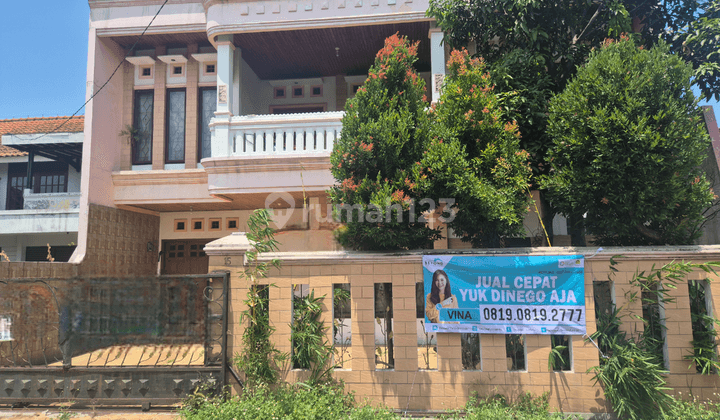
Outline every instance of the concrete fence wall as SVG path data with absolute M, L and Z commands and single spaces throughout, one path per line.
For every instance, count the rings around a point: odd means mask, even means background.
M 282 253 L 262 258 L 278 257 L 283 261 L 282 267 L 260 283 L 276 285 L 269 289 L 271 321 L 276 330 L 273 338 L 278 350 L 291 352 L 292 284 L 308 284 L 316 295 L 325 295 L 323 320 L 328 328 L 328 340 L 332 343 L 332 284 L 351 284 L 352 358 L 346 369 L 333 372 L 360 399 L 367 398 L 403 410 L 443 410 L 461 407 L 474 391 L 482 395 L 503 394 L 512 398 L 526 392 L 538 395 L 548 391 L 552 407 L 565 412 L 599 413 L 610 411 L 601 386 L 594 383 L 588 369 L 599 364 L 598 350 L 580 336 L 571 336 L 572 371 L 554 372 L 549 370 L 550 335 L 526 335 L 526 371 L 508 371 L 505 335 L 481 334 L 482 371 L 463 371 L 460 333 L 440 333 L 437 338 L 437 370 L 419 370 L 415 284 L 422 281 L 422 253 L 382 253 L 318 252 L 314 253 Z M 586 255 L 585 280 L 587 333 L 596 331 L 592 282 L 612 279 L 617 306 L 626 306 L 642 315 L 640 302 L 629 306 L 624 293 L 631 290 L 630 281 L 637 271 L 649 270 L 675 260 L 698 262 L 720 261 L 720 246 L 605 249 L 599 252 L 596 248 L 552 248 L 446 251 L 437 250 L 427 252 L 483 256 L 498 255 Z M 702 399 L 717 399 L 719 376 L 702 376 L 683 358 L 691 352 L 692 328 L 687 285 L 681 285 L 670 293 L 676 300 L 665 306 L 669 376 L 668 385 L 686 395 L 690 392 Z M 375 370 L 375 344 L 374 287 L 375 283 L 393 283 L 395 365 L 393 370 Z M 243 254 L 226 249 L 222 251 L 210 252 L 210 270 L 231 270 L 230 344 L 229 355 L 242 351 L 241 337 L 244 327 L 238 322 L 249 283 L 238 275 L 243 263 Z M 631 334 L 643 329 L 642 322 L 626 318 L 622 329 Z M 306 373 L 300 370 L 287 369 L 284 379 L 291 381 L 302 379 Z M 710 291 L 713 297 L 720 296 L 720 283 L 712 275 Z M 610 268 L 610 257 L 624 255 L 614 274 Z M 708 275 L 699 270 L 688 275 L 688 280 L 708 279 Z M 713 299 L 713 313 L 719 314 L 718 299 Z

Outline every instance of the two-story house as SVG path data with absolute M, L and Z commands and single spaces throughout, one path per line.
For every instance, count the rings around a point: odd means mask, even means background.
M 89 180 L 86 205 L 155 216 L 159 235 L 141 252 L 160 251 L 160 273 L 205 273 L 208 261 L 202 249 L 207 242 L 243 228 L 250 211 L 267 206 L 277 208 L 275 218 L 281 231 L 279 238 L 284 250 L 336 250 L 331 229 L 335 226 L 327 220 L 326 191 L 335 182 L 329 170 L 329 155 L 340 132 L 344 103 L 361 86 L 385 38 L 396 33 L 420 42 L 418 68 L 434 98 L 444 75 L 445 51 L 441 44 L 442 34 L 425 14 L 427 0 L 366 0 L 244 1 L 188 0 L 169 1 L 155 17 L 163 2 L 156 0 L 123 1 L 89 0 L 91 10 L 88 67 L 88 96 L 110 80 L 87 107 L 85 127 L 87 143 L 83 161 Z M 82 219 L 76 261 L 80 261 L 88 248 L 114 249 L 112 244 L 89 243 L 87 221 Z
M 84 118 L 80 116 L 68 119 L 64 117 L 13 119 L 0 120 L 0 248 L 10 261 L 48 261 L 48 252 L 55 261 L 68 261 L 75 248 L 78 233 L 82 147 Z

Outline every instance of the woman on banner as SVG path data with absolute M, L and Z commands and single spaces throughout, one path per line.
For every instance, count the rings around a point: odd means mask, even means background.
M 431 291 L 427 296 L 426 299 L 425 309 L 428 320 L 432 323 L 439 323 L 439 310 L 443 308 L 458 308 L 458 302 L 456 297 L 452 294 L 448 276 L 446 272 L 440 269 L 434 272 L 432 280 Z

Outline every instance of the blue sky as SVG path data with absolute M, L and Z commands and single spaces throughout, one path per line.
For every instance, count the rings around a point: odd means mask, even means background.
M 31 1 L 5 1 L 0 19 L 0 119 L 45 116 L 72 115 L 85 101 L 85 91 L 89 7 L 86 0 L 35 0 Z
M 46 116 L 71 115 L 85 102 L 85 92 L 89 7 L 86 0 L 35 0 L 4 2 L 0 23 L 0 98 L 0 119 Z M 720 115 L 720 107 L 716 101 L 712 101 L 716 116 Z

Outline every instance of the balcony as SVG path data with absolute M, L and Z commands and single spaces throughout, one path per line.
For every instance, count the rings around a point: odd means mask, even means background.
M 329 157 L 335 141 L 339 138 L 342 125 L 343 111 L 273 115 L 253 115 L 232 117 L 229 124 L 229 141 L 227 145 L 220 144 L 218 154 L 213 149 L 213 156 L 253 157 L 288 156 L 312 155 Z M 215 126 L 215 121 L 211 126 Z
M 25 192 L 23 210 L 14 210 L 0 211 L 0 224 L 3 235 L 78 232 L 80 195 L 78 192 L 37 194 Z
M 245 201 L 262 203 L 268 193 L 289 193 L 299 199 L 303 192 L 309 196 L 321 195 L 335 183 L 330 170 L 330 153 L 341 132 L 343 111 L 295 114 L 234 116 L 229 119 L 215 118 L 210 125 L 212 133 L 212 157 L 201 161 L 208 175 L 208 191 L 215 196 L 224 196 L 234 201 L 242 196 Z
M 26 190 L 23 197 L 24 202 L 23 207 L 26 210 L 44 210 L 48 211 L 67 210 L 79 210 L 81 193 L 79 192 L 53 193 L 29 193 L 30 190 Z

